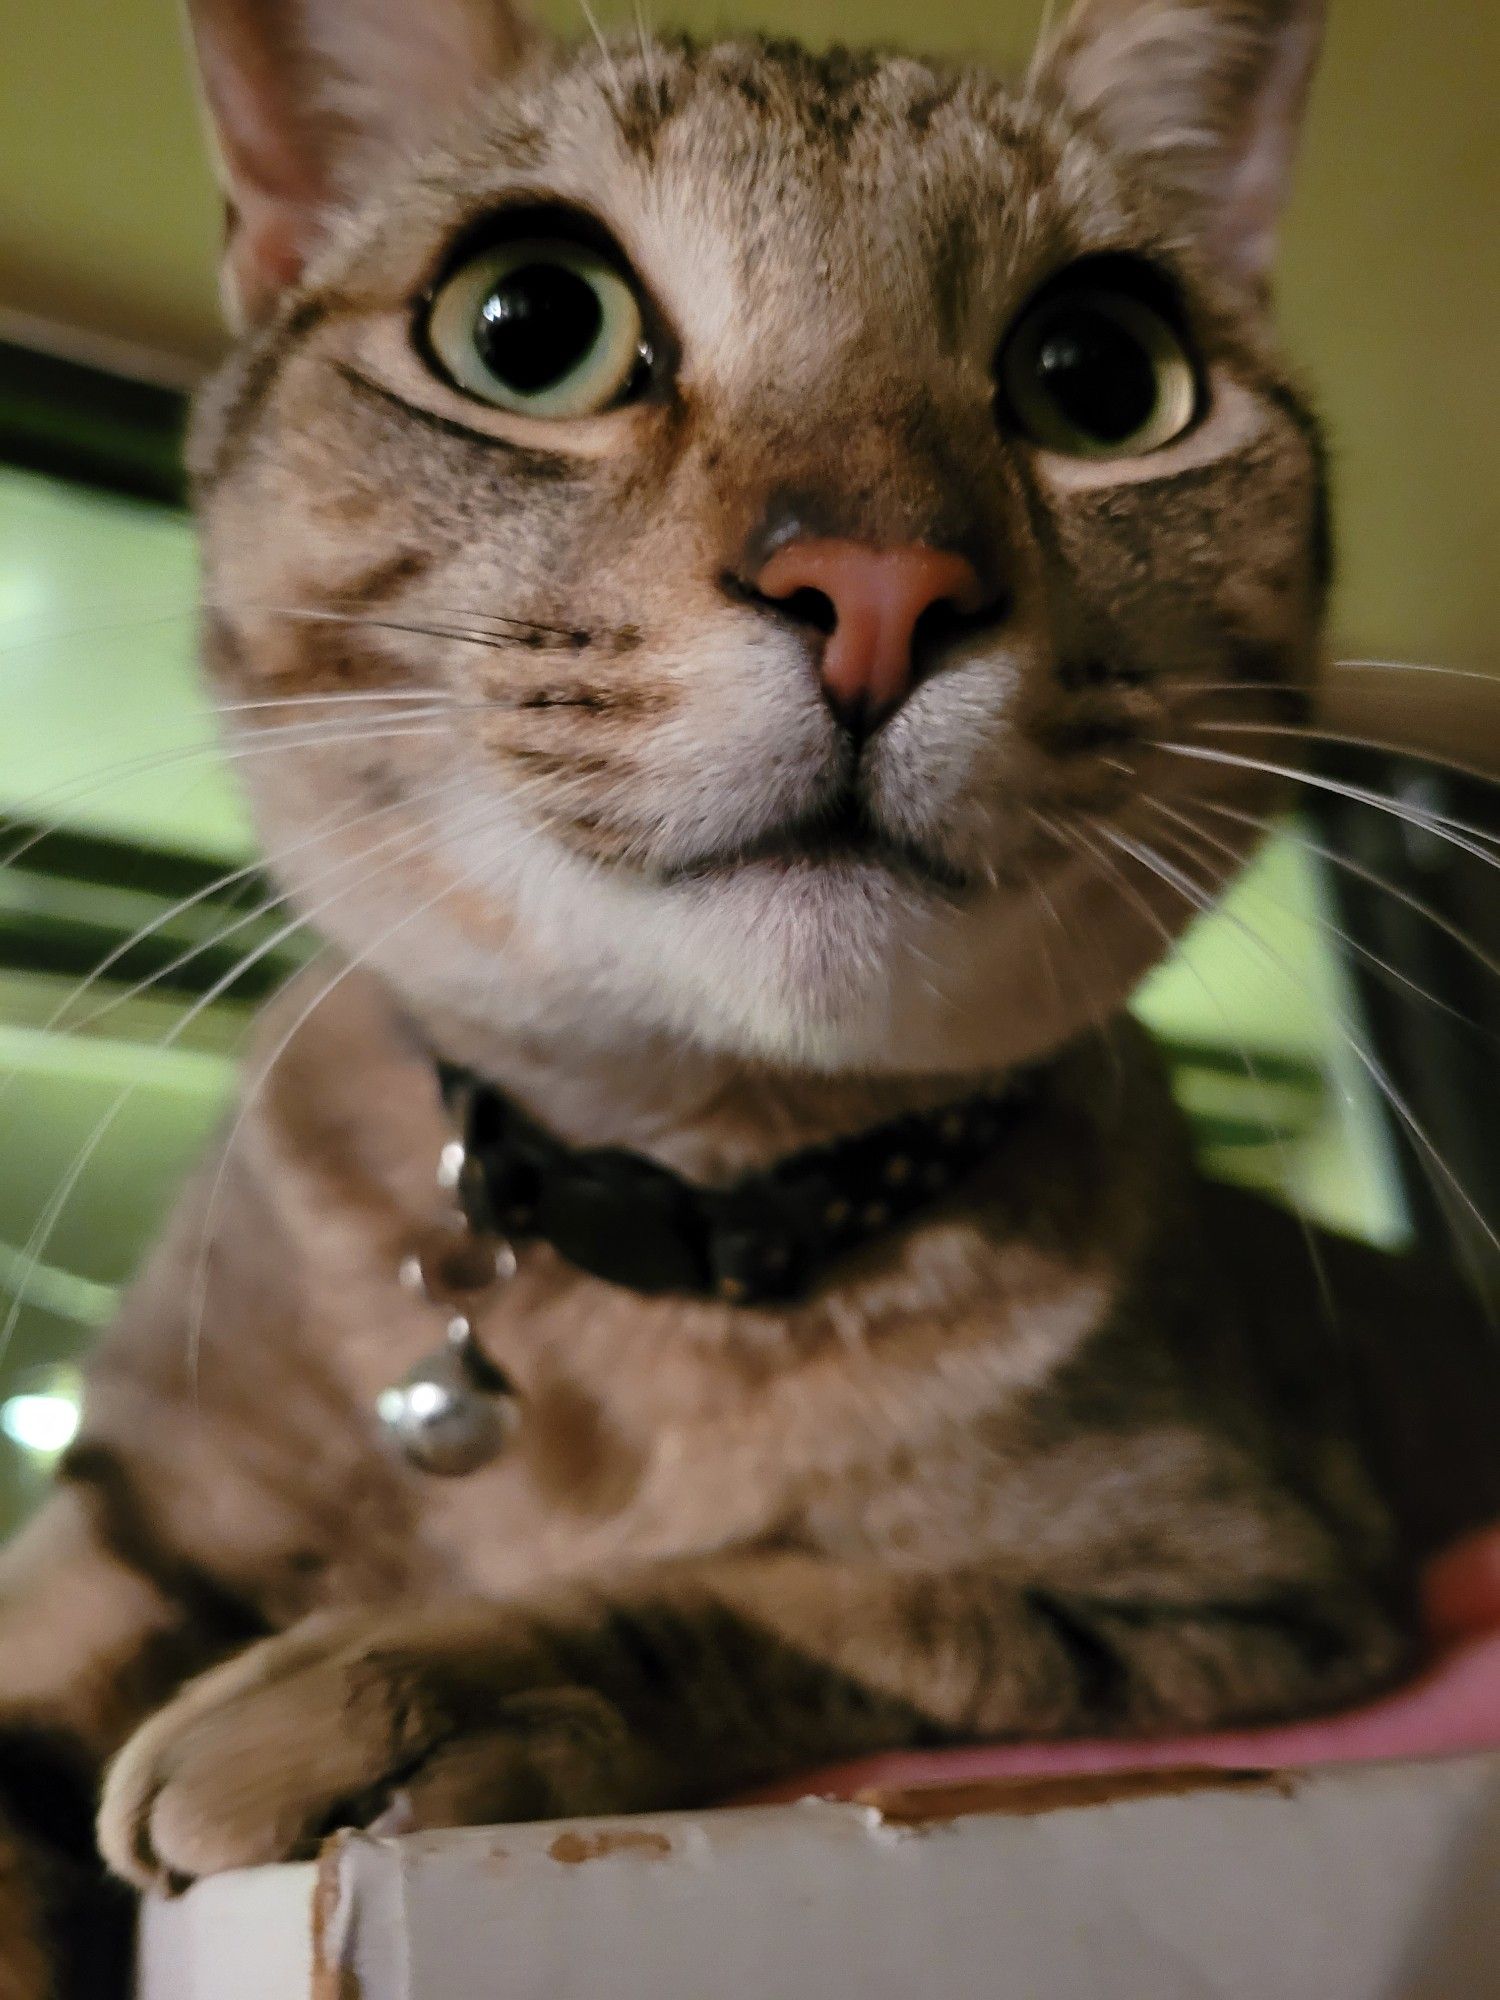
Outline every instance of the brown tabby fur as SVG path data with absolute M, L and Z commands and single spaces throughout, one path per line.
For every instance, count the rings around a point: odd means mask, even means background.
M 1265 248 L 1317 22 L 1289 0 L 1097 0 L 1078 11 L 1023 93 L 974 71 L 752 43 L 546 50 L 500 11 L 443 0 L 411 46 L 382 0 L 259 10 L 208 0 L 194 10 L 234 204 L 228 283 L 247 334 L 200 404 L 193 447 L 206 549 L 209 671 L 226 700 L 425 688 L 445 700 L 441 728 L 344 740 L 246 761 L 267 848 L 334 953 L 270 1008 L 250 1060 L 247 1112 L 199 1176 L 92 1367 L 84 1430 L 50 1505 L 10 1550 L 0 1587 L 0 1792 L 27 1847 L 0 1850 L 0 1996 L 40 2000 L 52 1871 L 88 1865 L 88 1840 L 50 1808 L 115 1757 L 100 1828 L 108 1862 L 144 1886 L 303 1852 L 331 1826 L 401 1808 L 423 1826 L 703 1801 L 841 1754 L 969 1737 L 1170 1730 L 1328 1709 L 1386 1682 L 1408 1658 L 1406 1559 L 1363 1468 L 1294 1225 L 1197 1180 L 1156 1058 L 1118 1009 L 1190 912 L 1175 890 L 1046 830 L 1105 825 L 1151 839 L 1146 796 L 1268 805 L 1266 784 L 1152 750 L 1200 684 L 1310 685 L 1326 574 L 1318 432 L 1270 341 Z M 434 1343 L 434 1313 L 395 1284 L 400 1259 L 444 1211 L 432 1168 L 446 1138 L 428 1045 L 490 1073 L 564 1136 L 632 1146 L 707 1181 L 1044 1061 L 1040 1099 L 972 1187 L 784 1311 L 636 1298 L 529 1246 L 481 1330 L 528 1403 L 516 1451 L 463 1481 L 424 1480 L 377 1442 L 373 1399 Z M 968 548 L 1014 596 L 1004 627 L 958 641 L 860 761 L 869 811 L 964 879 L 944 893 L 872 863 L 700 865 L 815 807 L 850 767 L 798 634 L 724 586 L 788 514 L 818 532 Z M 446 387 L 416 356 L 407 326 L 458 234 L 503 199 L 583 205 L 625 246 L 677 349 L 673 392 L 565 426 L 505 416 Z M 1209 415 L 1154 459 L 1101 465 L 1029 451 L 994 423 L 990 359 L 1037 282 L 1091 249 L 1130 249 L 1174 274 L 1211 378 Z M 237 127 L 223 78 L 239 64 L 264 97 L 256 130 Z M 1327 1246 L 1334 1282 L 1371 1294 L 1359 1252 Z M 339 834 L 330 807 L 380 814 Z M 280 710 L 230 719 L 248 741 Z

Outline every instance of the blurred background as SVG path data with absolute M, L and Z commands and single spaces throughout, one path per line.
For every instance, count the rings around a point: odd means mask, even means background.
M 75 1365 L 225 1101 L 246 1013 L 296 958 L 298 940 L 280 939 L 231 783 L 213 763 L 193 676 L 193 550 L 175 460 L 183 397 L 221 350 L 215 276 L 219 223 L 173 0 L 0 1 L 0 816 L 0 1337 L 0 1528 L 23 1512 L 75 1421 Z M 1342 560 L 1333 634 L 1337 654 L 1461 669 L 1463 680 L 1385 677 L 1450 715 L 1449 737 L 1500 730 L 1493 681 L 1500 538 L 1494 471 L 1500 240 L 1494 107 L 1500 76 L 1500 8 L 1481 0 L 1423 9 L 1405 0 L 1332 0 L 1330 41 L 1282 265 L 1286 335 L 1329 420 L 1337 460 Z M 1481 1206 L 1494 1174 L 1494 1043 L 1444 1034 L 1440 1009 L 1391 1005 L 1392 982 L 1371 961 L 1396 961 L 1450 1009 L 1493 1024 L 1494 998 L 1452 937 L 1360 882 L 1374 870 L 1497 954 L 1495 897 L 1447 844 L 1329 795 L 1272 847 L 1229 916 L 1207 924 L 1141 998 L 1141 1011 L 1172 1048 L 1181 1093 L 1214 1169 L 1270 1185 L 1316 1216 L 1388 1244 L 1441 1235 L 1441 1207 L 1381 1105 L 1359 1048 L 1374 1052 Z M 1040 0 L 961 0 L 919 11 L 892 0 L 721 0 L 715 5 L 650 3 L 651 18 L 700 30 L 749 25 L 811 39 L 909 42 L 1021 64 L 1037 32 Z M 1417 764 L 1337 762 L 1338 778 L 1474 819 L 1489 803 Z M 583 32 L 574 5 L 542 9 L 563 32 Z M 1323 847 L 1352 859 L 1353 870 L 1325 866 Z

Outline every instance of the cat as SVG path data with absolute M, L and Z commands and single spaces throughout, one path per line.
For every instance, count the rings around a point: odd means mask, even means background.
M 61 1989 L 97 1840 L 116 1874 L 139 1889 L 305 1853 L 340 1823 L 432 1826 L 696 1804 L 868 1750 L 982 1738 L 1203 1728 L 1334 1709 L 1389 1684 L 1413 1660 L 1412 1537 L 1396 1525 L 1291 1220 L 1199 1178 L 1157 1054 L 1122 1012 L 1138 980 L 1232 875 L 1283 792 L 1272 772 L 1191 754 L 1200 720 L 1297 714 L 1316 678 L 1331 556 L 1323 443 L 1271 328 L 1270 259 L 1322 23 L 1315 0 L 1079 0 L 1019 83 L 913 57 L 647 35 L 559 47 L 499 0 L 194 0 L 191 19 L 229 203 L 224 289 L 237 344 L 198 401 L 190 452 L 203 544 L 206 658 L 271 862 L 327 951 L 265 1011 L 237 1111 L 92 1360 L 81 1435 L 0 1574 L 0 1995 L 31 2000 Z M 1330 1238 L 1322 1256 L 1346 1321 L 1402 1311 L 1402 1273 Z M 565 1191 L 550 1222 L 492 1175 L 481 1127 Z M 471 1463 L 424 1463 L 420 1415 L 457 1382 Z M 705 1214 L 716 1261 L 695 1278 L 662 1273 Z M 1193 872 L 1171 862 L 1173 818 L 1213 834 Z

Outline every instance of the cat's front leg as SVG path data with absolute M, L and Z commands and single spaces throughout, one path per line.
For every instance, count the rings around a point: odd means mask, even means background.
M 192 1685 L 129 1741 L 108 1775 L 99 1821 L 100 1846 L 117 1872 L 142 1886 L 176 1886 L 210 1872 L 304 1855 L 337 1826 L 370 1824 L 392 1808 L 421 1800 L 421 1824 L 435 1825 L 629 1807 L 636 1791 L 621 1761 L 628 1745 L 621 1717 L 600 1695 L 570 1682 L 526 1623 L 492 1604 L 463 1604 L 403 1614 L 353 1613 L 318 1616 L 284 1636 L 258 1645 Z
M 388 1615 L 343 1614 L 265 1643 L 193 1685 L 128 1744 L 109 1779 L 100 1826 L 103 1851 L 116 1869 L 140 1885 L 159 1885 L 305 1853 L 333 1828 L 385 1819 L 403 1829 L 665 1808 L 712 1800 L 812 1764 L 898 1745 L 959 1739 L 1243 1721 L 1334 1705 L 1379 1684 L 1401 1659 L 1400 1644 L 1376 1599 L 1354 1585 L 1280 1582 L 1116 1602 L 1105 1589 L 1075 1594 L 1027 1590 L 986 1571 L 939 1575 L 847 1566 L 791 1555 L 730 1558 L 656 1572 L 609 1591 L 571 1591 L 530 1607 L 467 1602 Z
M 103 1852 L 117 1871 L 140 1886 L 174 1886 L 208 1873 L 308 1853 L 332 1829 L 388 1818 L 403 1828 L 623 1812 L 704 1801 L 812 1759 L 921 1738 L 925 1725 L 913 1704 L 841 1670 L 827 1641 L 805 1653 L 756 1611 L 797 1590 L 798 1572 L 810 1572 L 830 1605 L 838 1595 L 839 1572 L 815 1561 L 734 1559 L 664 1570 L 610 1591 L 567 1590 L 525 1607 L 467 1601 L 399 1612 L 326 1615 L 258 1646 L 197 1681 L 134 1736 L 110 1771 L 98 1828 Z M 872 1577 L 848 1602 L 849 1617 L 868 1631 L 889 1620 L 890 1580 Z
M 101 2000 L 128 1987 L 132 1900 L 104 1875 L 94 1843 L 93 1820 L 102 1765 L 140 1720 L 223 1648 L 228 1634 L 212 1625 L 204 1592 L 173 1594 L 173 1564 L 161 1560 L 124 1468 L 100 1453 L 79 1453 L 66 1472 L 67 1481 L 0 1556 L 0 2000 Z

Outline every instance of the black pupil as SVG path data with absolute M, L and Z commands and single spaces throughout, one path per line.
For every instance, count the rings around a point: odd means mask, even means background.
M 584 277 L 560 263 L 541 261 L 520 266 L 504 274 L 481 306 L 475 333 L 477 352 L 496 379 L 520 394 L 537 395 L 563 382 L 592 351 L 601 330 L 604 312 L 597 291 Z
M 1108 444 L 1121 444 L 1143 430 L 1156 410 L 1159 391 L 1154 361 L 1138 339 L 1107 314 L 1082 304 L 1064 307 L 1054 315 L 1037 351 L 1037 370 L 1052 402 L 1080 433 Z

